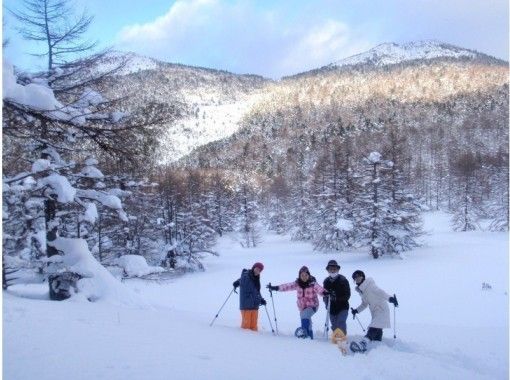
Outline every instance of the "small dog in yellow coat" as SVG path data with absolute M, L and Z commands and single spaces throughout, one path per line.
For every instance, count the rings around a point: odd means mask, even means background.
M 331 340 L 333 344 L 336 344 L 342 353 L 342 355 L 346 355 L 348 351 L 347 348 L 347 338 L 343 331 L 339 328 L 337 328 L 333 331 L 332 335 Z

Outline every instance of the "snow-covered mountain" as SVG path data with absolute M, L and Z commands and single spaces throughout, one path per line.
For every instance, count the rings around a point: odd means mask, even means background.
M 106 70 L 126 58 L 128 62 L 119 75 L 105 86 L 104 91 L 112 97 L 131 96 L 126 105 L 130 107 L 154 102 L 161 103 L 176 110 L 174 118 L 167 120 L 165 136 L 161 136 L 161 162 L 173 162 L 207 144 L 227 139 L 239 132 L 250 135 L 269 134 L 264 128 L 255 126 L 267 117 L 274 119 L 275 113 L 291 108 L 307 108 L 311 104 L 318 109 L 325 110 L 335 104 L 347 108 L 342 119 L 355 123 L 357 118 L 353 106 L 362 107 L 373 99 L 391 99 L 402 103 L 415 102 L 443 102 L 460 94 L 485 93 L 507 81 L 508 63 L 478 52 L 435 41 L 400 44 L 390 43 L 380 45 L 364 53 L 332 63 L 327 66 L 274 81 L 254 75 L 239 75 L 224 71 L 164 62 L 130 53 L 112 53 L 99 66 L 98 70 Z M 314 123 L 320 129 L 319 116 Z M 287 145 L 285 141 L 280 141 L 279 147 Z
M 373 48 L 366 52 L 352 56 L 330 64 L 329 67 L 337 67 L 364 64 L 371 64 L 375 66 L 380 66 L 396 64 L 416 60 L 427 60 L 437 58 L 465 58 L 472 59 L 482 54 L 472 51 L 436 41 L 420 41 L 401 44 L 393 43 L 387 43 L 381 44 Z
M 186 158 L 188 163 L 193 166 L 222 167 L 233 171 L 242 158 L 249 157 L 249 166 L 269 176 L 284 172 L 292 159 L 306 162 L 310 169 L 319 160 L 322 147 L 331 138 L 352 131 L 353 144 L 361 150 L 370 145 L 379 149 L 379 138 L 369 141 L 370 136 L 376 136 L 373 131 L 382 131 L 391 117 L 404 127 L 404 131 L 427 131 L 430 139 L 439 130 L 447 130 L 449 140 L 455 146 L 468 150 L 474 145 L 487 154 L 494 154 L 500 149 L 505 150 L 508 113 L 508 63 L 480 54 L 438 43 L 417 43 L 399 47 L 395 45 L 384 45 L 364 54 L 331 66 L 285 78 L 278 82 L 267 86 L 261 98 L 243 119 L 243 127 L 231 137 L 198 149 Z M 412 150 L 421 148 L 420 138 L 414 133 L 409 134 L 408 143 Z M 417 155 L 411 155 L 410 165 L 419 165 L 414 159 Z M 219 152 L 229 152 L 228 156 Z
M 405 65 L 430 63 L 442 61 L 457 62 L 461 61 L 491 65 L 509 65 L 504 61 L 496 58 L 476 51 L 433 40 L 403 43 L 383 43 L 365 52 L 349 57 L 342 59 L 319 68 L 296 74 L 285 78 L 291 78 L 315 75 L 325 72 L 334 71 L 353 71 L 358 70 L 365 71 L 390 67 L 393 65 Z

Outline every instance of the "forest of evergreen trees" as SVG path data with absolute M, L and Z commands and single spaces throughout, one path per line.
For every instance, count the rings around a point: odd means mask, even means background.
M 494 231 L 508 231 L 508 84 L 489 93 L 461 94 L 446 101 L 426 103 L 401 103 L 383 99 L 374 99 L 348 112 L 339 104 L 309 108 L 296 105 L 273 112 L 258 111 L 249 117 L 241 130 L 229 139 L 207 145 L 189 157 L 170 165 L 158 165 L 156 155 L 162 125 L 175 117 L 176 109 L 154 102 L 120 111 L 119 105 L 131 104 L 124 99 L 105 99 L 99 91 L 122 66 L 98 75 L 92 68 L 104 54 L 88 54 L 89 45 L 77 45 L 80 35 L 59 36 L 61 19 L 55 16 L 55 35 L 30 25 L 55 48 L 48 51 L 48 69 L 37 74 L 12 73 L 14 90 L 43 84 L 55 101 L 46 108 L 3 96 L 3 239 L 4 287 L 7 279 L 4 272 L 27 267 L 39 278 L 66 272 L 66 263 L 54 242 L 59 238 L 84 239 L 94 257 L 105 266 L 115 265 L 116 258 L 127 254 L 143 256 L 150 264 L 178 270 L 202 270 L 201 258 L 215 253 L 215 240 L 226 233 L 234 235 L 243 247 L 250 248 L 263 243 L 263 231 L 268 230 L 298 240 L 310 241 L 318 252 L 365 251 L 373 257 L 397 256 L 418 246 L 422 235 L 421 212 L 442 209 L 452 214 L 452 227 L 459 231 L 477 230 L 482 222 Z M 64 60 L 65 44 L 87 53 L 84 59 Z M 81 20 L 83 32 L 91 20 L 85 17 Z M 39 17 L 49 10 L 35 9 Z

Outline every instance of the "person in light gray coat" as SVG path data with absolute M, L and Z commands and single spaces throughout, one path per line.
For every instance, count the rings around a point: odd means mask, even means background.
M 372 319 L 369 325 L 367 333 L 365 336 L 369 341 L 382 341 L 383 329 L 391 327 L 390 318 L 390 312 L 388 302 L 393 303 L 395 307 L 399 305 L 395 296 L 391 296 L 377 286 L 372 278 L 365 278 L 365 274 L 360 269 L 353 273 L 352 277 L 356 284 L 355 290 L 360 294 L 362 302 L 357 308 L 351 308 L 353 318 L 368 307 L 370 311 Z M 368 342 L 364 340 L 359 343 L 361 351 L 365 351 Z

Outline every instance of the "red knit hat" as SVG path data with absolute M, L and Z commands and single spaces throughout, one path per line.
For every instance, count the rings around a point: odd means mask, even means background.
M 258 262 L 257 262 L 253 264 L 252 269 L 252 270 L 256 268 L 260 268 L 259 269 L 261 272 L 264 268 L 264 265 L 262 263 Z

